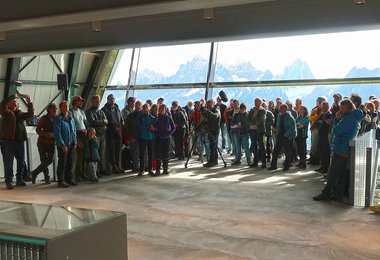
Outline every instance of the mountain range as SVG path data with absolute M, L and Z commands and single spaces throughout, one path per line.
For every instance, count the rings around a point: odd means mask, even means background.
M 371 93 L 380 97 L 380 84 L 358 84 L 355 85 L 303 86 L 269 87 L 241 87 L 227 88 L 223 89 L 229 98 L 237 98 L 242 102 L 246 102 L 249 107 L 253 105 L 253 101 L 257 96 L 269 100 L 273 100 L 277 97 L 294 102 L 295 98 L 300 97 L 306 106 L 310 109 L 315 106 L 315 101 L 318 96 L 326 96 L 331 103 L 333 93 L 339 93 L 343 96 L 348 96 L 353 93 L 360 94 L 365 101 Z M 243 62 L 233 65 L 226 65 L 218 63 L 215 69 L 215 76 L 213 82 L 265 81 L 272 80 L 290 80 L 315 79 L 315 78 L 308 64 L 301 59 L 297 59 L 283 70 L 281 74 L 275 74 L 268 70 L 262 71 L 256 68 L 249 62 Z M 196 58 L 180 65 L 176 73 L 170 76 L 166 76 L 151 70 L 145 69 L 139 72 L 135 83 L 136 85 L 193 83 L 206 82 L 208 64 L 207 60 L 200 58 Z M 165 98 L 165 103 L 170 104 L 172 100 L 177 100 L 183 106 L 190 100 L 198 100 L 204 97 L 204 89 L 194 89 L 190 89 L 152 90 L 139 90 L 132 94 L 137 98 L 144 101 L 150 99 L 154 101 L 160 97 Z M 353 67 L 344 78 L 376 77 L 380 77 L 380 68 L 372 69 Z M 125 95 L 125 91 L 111 91 L 115 96 L 119 106 L 124 106 Z M 210 90 L 214 99 L 221 89 L 214 89 Z M 123 85 L 123 82 L 118 82 L 117 85 Z

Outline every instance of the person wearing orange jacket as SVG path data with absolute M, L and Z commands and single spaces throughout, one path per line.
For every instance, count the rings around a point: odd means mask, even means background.
M 318 128 L 316 122 L 321 114 L 322 110 L 321 108 L 322 102 L 326 101 L 326 97 L 318 97 L 316 100 L 316 105 L 312 110 L 309 117 L 310 123 L 311 139 L 310 160 L 310 164 L 319 164 L 318 145 Z

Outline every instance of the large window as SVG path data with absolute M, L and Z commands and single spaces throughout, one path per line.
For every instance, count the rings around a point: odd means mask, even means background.
M 286 37 L 224 42 L 219 43 L 215 80 L 217 82 L 230 81 L 234 82 L 245 81 L 270 80 L 326 79 L 333 78 L 380 77 L 380 50 L 379 48 L 380 30 L 369 31 L 315 35 Z
M 136 85 L 147 84 L 167 84 L 190 83 L 206 82 L 207 74 L 209 51 L 210 53 L 210 43 L 200 44 L 183 45 L 159 47 L 143 48 L 141 50 L 136 81 Z
M 111 74 L 109 85 L 127 85 L 128 83 L 130 66 L 132 54 L 132 49 L 123 49 L 125 50 L 120 50 L 119 55 L 115 63 L 115 67 L 112 76 Z

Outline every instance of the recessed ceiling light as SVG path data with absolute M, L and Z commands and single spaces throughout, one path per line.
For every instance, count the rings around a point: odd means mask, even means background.
M 205 9 L 204 10 L 204 20 L 212 20 L 214 19 L 214 15 L 213 8 L 207 8 Z
M 359 5 L 361 5 L 366 4 L 366 0 L 354 0 L 354 4 Z

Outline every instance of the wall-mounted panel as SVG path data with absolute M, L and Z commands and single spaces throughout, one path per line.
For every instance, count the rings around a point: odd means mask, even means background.
M 80 83 L 85 83 L 86 81 L 92 65 L 93 59 L 94 61 L 95 54 L 92 54 L 82 53 L 80 59 L 78 73 L 77 82 Z
M 7 65 L 7 59 L 5 58 L 0 58 L 0 79 L 5 79 L 6 75 Z
M 2 102 L 4 95 L 4 93 L 5 83 L 0 82 L 0 99 Z

